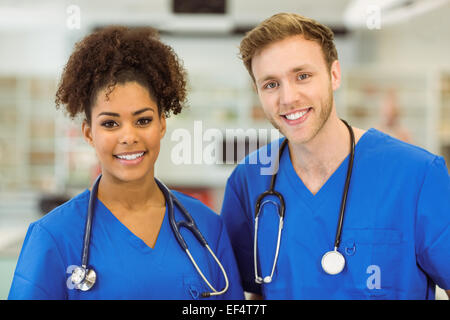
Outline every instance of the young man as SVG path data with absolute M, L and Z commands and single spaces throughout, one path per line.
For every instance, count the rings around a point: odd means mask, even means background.
M 227 182 L 222 212 L 238 263 L 245 290 L 272 299 L 435 299 L 435 284 L 450 290 L 450 180 L 444 159 L 415 146 L 404 143 L 374 129 L 366 131 L 348 126 L 337 115 L 333 93 L 340 86 L 341 72 L 331 30 L 315 21 L 296 14 L 277 14 L 263 22 L 245 36 L 240 47 L 242 58 L 251 77 L 267 118 L 286 137 L 256 151 L 251 157 L 269 153 L 279 154 L 281 141 L 287 140 L 287 145 L 279 156 L 279 163 L 272 189 L 280 194 L 259 196 L 271 188 L 272 176 L 261 174 L 263 165 L 245 160 L 237 166 Z M 284 223 L 279 217 L 283 200 L 285 208 Z

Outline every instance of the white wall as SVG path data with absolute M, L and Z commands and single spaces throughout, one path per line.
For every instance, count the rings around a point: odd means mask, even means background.
M 7 74 L 50 75 L 56 75 L 64 61 L 64 33 L 53 30 L 43 29 L 39 30 L 0 30 L 0 74 Z
M 449 57 L 450 47 L 450 28 L 449 24 L 450 10 L 450 4 L 438 9 L 399 24 L 385 27 L 381 24 L 381 30 L 365 31 L 363 36 L 376 42 L 374 46 L 370 46 L 374 51 L 371 60 L 376 63 L 394 66 L 410 66 L 413 68 L 419 66 L 450 67 Z

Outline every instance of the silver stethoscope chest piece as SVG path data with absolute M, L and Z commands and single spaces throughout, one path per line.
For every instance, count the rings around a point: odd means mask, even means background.
M 92 269 L 87 269 L 83 267 L 77 266 L 73 271 L 71 276 L 71 280 L 73 284 L 74 284 L 76 289 L 78 289 L 82 291 L 87 291 L 92 288 L 95 283 L 96 279 L 96 274 L 94 270 Z
M 336 250 L 332 251 L 330 251 L 324 254 L 322 258 L 321 263 L 323 269 L 327 274 L 334 275 L 338 274 L 344 269 L 345 265 L 345 259 L 341 253 Z

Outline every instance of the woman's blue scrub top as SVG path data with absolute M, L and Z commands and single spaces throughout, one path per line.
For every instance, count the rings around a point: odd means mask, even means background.
M 322 256 L 328 251 L 333 250 L 342 195 L 346 178 L 349 156 L 345 159 L 318 192 L 314 195 L 308 190 L 294 170 L 287 147 L 283 152 L 274 188 L 284 196 L 286 208 L 279 255 L 272 283 L 260 285 L 255 284 L 253 255 L 255 203 L 260 194 L 269 189 L 271 175 L 261 175 L 261 168 L 269 165 L 253 164 L 248 158 L 270 154 L 272 147 L 277 153 L 281 140 L 261 148 L 238 165 L 228 180 L 221 214 L 226 224 L 238 264 L 245 291 L 260 293 L 268 299 L 434 299 L 435 283 L 444 289 L 450 289 L 450 180 L 444 159 L 420 148 L 399 141 L 374 129 L 369 129 L 356 144 L 354 164 L 348 196 L 341 241 L 339 249 L 347 261 L 344 269 L 339 275 L 327 275 L 321 267 Z M 269 203 L 264 205 L 259 217 L 258 240 L 258 272 L 263 278 L 271 273 L 277 240 L 278 217 L 275 205 Z M 277 200 L 269 197 L 265 200 Z
M 211 291 L 198 274 L 191 262 L 176 240 L 169 223 L 167 208 L 154 249 L 149 247 L 126 227 L 97 199 L 92 228 L 89 258 L 89 266 L 93 267 L 97 274 L 97 281 L 89 291 L 83 292 L 74 288 L 69 279 L 74 266 L 81 264 L 82 246 L 90 192 L 86 190 L 39 220 L 31 224 L 27 233 L 15 272 L 8 299 L 240 299 L 244 298 L 237 267 L 226 229 L 220 216 L 211 211 L 199 201 L 178 192 L 173 192 L 192 216 L 202 234 L 225 268 L 230 282 L 228 291 L 224 295 L 208 298 L 201 298 L 201 292 Z M 181 233 L 184 237 L 195 260 L 208 280 L 216 290 L 221 290 L 226 285 L 222 273 L 213 258 L 188 230 L 182 228 Z M 176 221 L 184 219 L 178 207 L 174 205 Z

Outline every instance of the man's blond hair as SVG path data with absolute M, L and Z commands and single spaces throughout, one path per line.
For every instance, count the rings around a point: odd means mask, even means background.
M 261 49 L 274 42 L 286 39 L 288 37 L 298 35 L 302 35 L 305 39 L 314 41 L 321 45 L 322 51 L 329 71 L 333 62 L 339 58 L 333 41 L 334 35 L 331 29 L 324 25 L 312 19 L 293 13 L 279 13 L 265 20 L 246 34 L 240 44 L 240 54 L 246 68 L 253 79 L 255 81 L 252 69 L 252 59 Z

